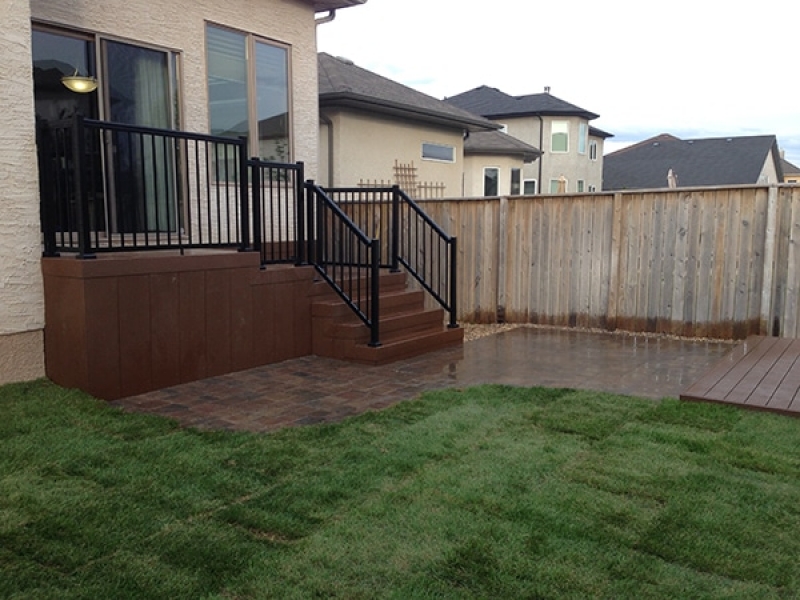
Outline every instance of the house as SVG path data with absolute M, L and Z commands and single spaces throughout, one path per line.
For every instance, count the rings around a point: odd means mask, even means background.
M 541 158 L 534 164 L 527 164 L 523 170 L 522 192 L 526 194 L 567 192 L 574 193 L 589 192 L 599 190 L 602 182 L 603 148 L 604 140 L 612 135 L 589 125 L 598 115 L 562 100 L 551 94 L 548 87 L 544 93 L 519 96 L 511 96 L 495 88 L 482 86 L 445 99 L 447 103 L 491 120 L 500 125 L 504 132 L 541 150 Z
M 783 174 L 783 183 L 789 183 L 800 184 L 800 168 L 789 162 L 784 157 L 783 151 L 781 151 L 781 167 Z
M 196 293 L 215 276 L 230 277 L 228 270 L 207 270 L 210 262 L 237 264 L 254 260 L 248 256 L 207 259 L 188 256 L 179 268 L 165 261 L 134 263 L 132 253 L 119 261 L 42 258 L 42 228 L 47 225 L 40 211 L 46 200 L 38 191 L 58 187 L 64 195 L 80 188 L 76 177 L 58 181 L 74 165 L 53 160 L 68 154 L 37 154 L 37 132 L 77 115 L 118 123 L 114 133 L 123 136 L 126 127 L 151 127 L 249 138 L 243 151 L 252 156 L 280 154 L 284 160 L 304 161 L 306 175 L 316 178 L 318 124 L 316 14 L 363 4 L 365 0 L 232 0 L 225 2 L 126 0 L 76 1 L 12 0 L 4 3 L 0 40 L 3 109 L 0 113 L 4 141 L 0 151 L 0 383 L 45 376 L 45 337 L 55 345 L 47 360 L 60 355 L 66 361 L 57 369 L 67 383 L 91 372 L 103 373 L 121 369 L 119 361 L 142 361 L 145 342 L 149 350 L 147 384 L 157 385 L 159 364 L 172 361 L 193 364 L 198 377 L 247 364 L 230 353 L 213 357 L 215 343 L 208 342 L 200 357 L 197 341 L 185 340 L 180 355 L 161 356 L 151 338 L 145 339 L 140 325 L 176 334 L 175 319 L 183 318 L 192 302 L 214 322 L 212 308 L 231 300 L 226 287 L 217 287 L 219 304 Z M 134 226 L 150 246 L 167 246 L 157 237 L 169 226 L 177 236 L 174 208 L 163 203 L 164 196 L 173 192 L 182 163 L 176 160 L 172 179 L 156 180 L 148 165 L 183 153 L 186 147 L 170 150 L 165 136 L 147 138 L 140 132 L 139 143 L 117 144 L 112 153 L 90 166 L 115 171 L 115 176 L 82 181 L 98 195 L 111 193 L 107 185 L 114 184 L 118 203 L 131 190 L 130 165 L 138 159 L 147 186 L 145 207 L 160 206 L 161 211 L 122 218 L 120 204 L 95 204 L 97 210 L 80 217 L 109 225 L 107 233 L 95 239 L 119 244 L 124 227 Z M 151 303 L 166 289 L 183 303 L 157 326 L 154 315 L 136 312 L 144 302 Z M 118 319 L 108 328 L 94 320 L 99 311 L 110 315 L 123 307 L 132 308 L 131 320 Z M 139 388 L 119 382 L 138 375 L 116 375 L 113 394 Z M 218 169 L 233 163 L 217 153 L 210 161 Z M 76 208 L 67 206 L 57 218 L 70 223 Z M 219 193 L 228 174 L 213 174 Z M 64 87 L 76 75 L 80 93 Z M 75 235 L 75 227 L 61 228 L 65 239 Z M 79 138 L 72 138 L 72 148 L 83 152 Z M 260 123 L 270 120 L 267 134 L 260 130 Z M 122 345 L 114 365 L 108 359 Z M 223 145 L 205 147 L 208 152 L 218 152 Z M 164 280 L 165 288 L 154 287 L 156 280 Z M 228 315 L 215 321 L 232 323 Z
M 776 137 L 772 135 L 692 139 L 683 140 L 668 134 L 662 134 L 606 155 L 604 163 L 603 190 L 648 189 L 672 187 L 685 187 L 780 183 L 783 177 Z M 672 186 L 667 178 L 671 171 L 674 177 Z
M 525 163 L 536 159 L 539 153 L 536 148 L 496 131 L 497 124 L 355 65 L 349 60 L 319 53 L 320 152 L 320 180 L 324 185 L 333 187 L 396 183 L 415 197 L 431 197 L 508 194 Z M 498 183 L 483 189 L 484 168 Z

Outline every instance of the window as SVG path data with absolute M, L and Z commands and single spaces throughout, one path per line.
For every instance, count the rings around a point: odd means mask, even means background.
M 251 142 L 250 151 L 265 160 L 291 161 L 289 98 L 289 53 L 288 48 L 259 39 L 252 35 L 208 25 L 206 31 L 210 128 L 211 134 L 227 137 L 247 136 Z
M 590 185 L 588 186 L 588 190 L 591 194 L 592 193 L 596 192 L 596 186 L 592 185 Z
M 576 182 L 577 188 L 577 192 L 579 193 L 583 193 L 585 184 L 584 180 L 579 180 Z
M 569 151 L 569 144 L 568 121 L 553 121 L 551 127 L 551 151 L 553 152 L 564 153 Z
M 455 162 L 455 150 L 454 146 L 424 142 L 422 145 L 422 158 L 428 160 L 433 160 L 447 162 Z
M 537 180 L 533 179 L 527 179 L 523 181 L 523 195 L 533 195 L 537 194 Z
M 595 161 L 597 160 L 597 142 L 593 140 L 589 144 L 589 156 L 590 160 Z
M 588 131 L 588 125 L 582 122 L 579 124 L 578 145 L 578 153 L 582 155 L 586 153 L 587 135 Z
M 521 189 L 521 169 L 517 168 L 511 168 L 511 176 L 510 195 L 520 195 Z
M 495 167 L 486 167 L 484 170 L 484 189 L 483 196 L 499 196 L 499 169 Z

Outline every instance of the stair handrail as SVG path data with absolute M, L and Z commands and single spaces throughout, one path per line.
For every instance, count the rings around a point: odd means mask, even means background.
M 419 283 L 449 314 L 448 328 L 457 328 L 457 238 L 448 234 L 411 198 L 396 184 L 392 189 L 393 202 L 392 233 L 392 265 L 402 264 L 406 269 Z M 426 263 L 423 259 L 433 251 L 434 242 L 438 242 L 436 246 L 436 259 Z M 420 237 L 420 227 L 427 230 Z M 430 239 L 431 249 L 425 246 Z M 400 214 L 405 208 L 406 214 Z M 405 225 L 401 232 L 401 224 Z M 412 236 L 412 228 L 416 235 Z M 412 223 L 412 217 L 417 218 Z M 445 264 L 441 265 L 443 259 Z
M 308 231 L 313 240 L 309 247 L 308 261 L 354 313 L 370 330 L 370 347 L 381 346 L 379 336 L 380 308 L 380 290 L 379 285 L 381 260 L 380 241 L 365 234 L 327 194 L 323 188 L 309 180 L 305 182 Z M 366 273 L 367 285 L 362 286 L 362 277 Z

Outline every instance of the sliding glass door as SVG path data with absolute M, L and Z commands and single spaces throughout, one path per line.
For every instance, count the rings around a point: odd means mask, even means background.
M 119 232 L 176 231 L 175 150 L 164 138 L 156 138 L 147 134 L 117 132 L 108 157 L 109 181 L 115 201 L 110 206 L 110 220 Z M 102 43 L 102 54 L 104 61 L 104 86 L 107 120 L 133 126 L 172 129 L 174 120 L 173 111 L 172 75 L 173 71 L 170 53 L 105 39 Z

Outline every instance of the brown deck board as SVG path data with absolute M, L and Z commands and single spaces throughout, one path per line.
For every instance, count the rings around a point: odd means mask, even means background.
M 681 394 L 681 399 L 726 403 L 757 409 L 800 415 L 800 340 L 794 339 L 753 336 L 735 348 Z

